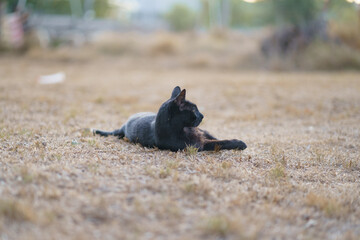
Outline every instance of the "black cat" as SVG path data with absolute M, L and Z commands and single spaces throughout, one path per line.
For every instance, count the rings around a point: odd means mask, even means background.
M 234 149 L 243 150 L 247 148 L 246 144 L 239 140 L 218 140 L 206 131 L 197 128 L 203 119 L 203 115 L 199 111 L 196 105 L 186 100 L 185 101 L 186 89 L 181 90 L 177 85 L 173 91 L 170 99 L 163 103 L 157 114 L 153 113 L 139 113 L 132 116 L 129 119 L 121 128 L 112 132 L 107 132 L 93 129 L 93 134 L 98 134 L 102 136 L 117 136 L 120 138 L 126 137 L 132 142 L 140 144 L 147 147 L 157 147 L 160 149 L 167 149 L 173 151 L 181 150 L 189 146 L 194 146 L 200 151 L 209 151 L 227 149 Z

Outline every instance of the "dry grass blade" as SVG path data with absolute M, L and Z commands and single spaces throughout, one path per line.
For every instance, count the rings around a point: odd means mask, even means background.
M 146 46 L 147 53 L 136 57 L 136 42 L 115 38 L 118 57 L 84 53 L 82 60 L 72 57 L 72 51 L 61 57 L 55 52 L 24 55 L 20 57 L 0 57 L 0 239 L 239 239 L 360 239 L 360 143 L 359 121 L 360 117 L 360 74 L 356 72 L 305 72 L 287 73 L 210 70 L 181 68 L 182 64 L 202 52 L 181 49 L 182 44 L 192 40 L 198 45 L 203 40 L 183 37 L 179 40 L 180 47 L 170 38 Z M 187 98 L 196 103 L 205 117 L 201 127 L 220 139 L 240 138 L 249 146 L 245 151 L 226 151 L 199 152 L 195 146 L 188 146 L 185 151 L 173 152 L 146 148 L 117 138 L 93 136 L 89 128 L 112 130 L 119 128 L 131 114 L 141 111 L 157 111 L 161 103 L 170 96 L 171 91 L 176 84 L 187 89 Z M 40 76 L 61 71 L 66 72 L 67 80 L 59 85 L 38 85 L 35 80 Z M 228 48 L 229 37 L 207 42 L 205 48 L 220 52 Z M 252 47 L 240 38 L 236 38 L 232 49 Z M 211 64 L 225 67 L 230 65 L 215 54 Z M 100 51 L 113 51 L 103 44 Z M 183 57 L 182 51 L 189 51 Z

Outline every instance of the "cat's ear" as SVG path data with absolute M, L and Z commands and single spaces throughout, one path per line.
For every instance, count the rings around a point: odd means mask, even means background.
M 176 97 L 174 101 L 175 101 L 176 104 L 180 106 L 181 104 L 181 103 L 185 101 L 186 91 L 184 88 Z
M 180 91 L 181 93 L 181 88 L 178 86 L 177 86 L 173 89 L 172 93 L 171 98 L 174 98 L 179 95 Z

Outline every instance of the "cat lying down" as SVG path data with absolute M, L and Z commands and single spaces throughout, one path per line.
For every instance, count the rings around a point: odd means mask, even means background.
M 194 146 L 200 151 L 210 151 L 228 149 L 234 149 L 243 150 L 247 148 L 246 144 L 240 140 L 218 140 L 207 132 L 198 128 L 203 118 L 196 105 L 186 100 L 185 101 L 186 89 L 181 90 L 178 86 L 173 89 L 171 98 L 162 104 L 157 114 L 153 113 L 142 112 L 131 116 L 125 124 L 119 129 L 109 132 L 93 129 L 92 131 L 94 135 L 97 134 L 103 136 L 116 136 L 120 138 L 126 137 L 132 142 L 141 144 L 146 147 L 156 147 L 160 149 L 167 149 L 173 151 L 181 150 L 189 146 Z

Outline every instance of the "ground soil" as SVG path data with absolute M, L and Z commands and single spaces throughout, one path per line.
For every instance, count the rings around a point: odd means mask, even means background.
M 0 56 L 0 239 L 360 239 L 360 128 L 360 72 L 290 72 L 284 73 L 216 68 L 201 68 L 168 66 L 148 67 L 144 59 L 127 63 L 124 59 L 114 56 L 87 58 L 56 58 L 50 54 L 44 57 L 24 56 Z M 91 135 L 85 128 L 112 130 L 120 127 L 130 115 L 142 111 L 157 111 L 162 102 L 169 98 L 172 89 L 177 85 L 187 89 L 187 98 L 196 104 L 205 117 L 201 127 L 221 139 L 242 139 L 249 147 L 244 151 L 197 152 L 193 149 L 177 152 L 150 149 L 111 137 L 105 138 Z M 38 83 L 38 76 L 60 72 L 67 74 L 65 82 L 54 85 L 42 85 Z M 155 56 L 157 60 L 166 63 L 166 58 Z

